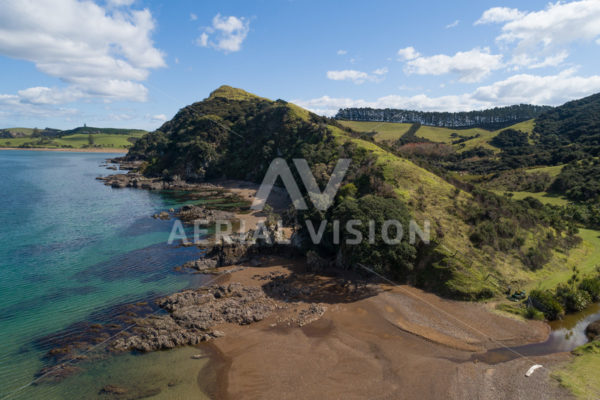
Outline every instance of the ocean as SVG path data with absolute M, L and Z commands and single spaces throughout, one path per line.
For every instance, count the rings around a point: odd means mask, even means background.
M 100 165 L 110 154 L 10 150 L 0 152 L 0 335 L 0 399 L 65 398 L 94 398 L 99 396 L 103 385 L 128 383 L 131 390 L 150 390 L 151 398 L 183 398 L 198 391 L 196 378 L 204 363 L 191 359 L 190 354 L 199 350 L 188 348 L 139 356 L 126 354 L 92 363 L 80 373 L 59 383 L 47 384 L 31 384 L 37 371 L 47 363 L 42 358 L 49 349 L 39 344 L 41 338 L 61 331 L 76 323 L 106 312 L 116 305 L 144 300 L 199 284 L 206 277 L 176 273 L 173 267 L 200 256 L 198 248 L 178 248 L 166 245 L 172 222 L 153 219 L 153 214 L 179 205 L 175 197 L 168 194 L 135 189 L 113 189 L 96 180 L 97 176 L 115 173 Z

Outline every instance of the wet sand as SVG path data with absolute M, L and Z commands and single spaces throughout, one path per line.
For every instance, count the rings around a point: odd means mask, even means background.
M 263 321 L 246 326 L 226 325 L 220 328 L 227 334 L 211 343 L 218 355 L 213 358 L 213 366 L 218 372 L 218 398 L 241 399 L 352 399 L 356 398 L 425 399 L 486 399 L 529 398 L 544 399 L 569 398 L 569 394 L 550 377 L 549 370 L 570 358 L 566 353 L 516 360 L 494 365 L 470 360 L 473 355 L 503 345 L 515 345 L 544 341 L 549 333 L 549 326 L 541 322 L 517 320 L 492 313 L 484 304 L 449 301 L 408 286 L 380 286 L 378 293 L 352 299 L 352 287 L 340 287 L 338 278 L 303 274 L 303 263 L 272 257 L 261 267 L 247 267 L 226 276 L 223 280 L 251 285 L 264 285 L 273 274 L 289 274 L 296 271 L 303 280 L 302 286 L 311 288 L 311 301 L 317 301 L 326 308 L 325 314 L 318 320 L 302 327 L 287 322 L 287 315 L 308 305 L 281 300 L 281 309 Z M 525 371 L 536 362 L 550 369 L 539 370 L 531 377 L 525 377 Z

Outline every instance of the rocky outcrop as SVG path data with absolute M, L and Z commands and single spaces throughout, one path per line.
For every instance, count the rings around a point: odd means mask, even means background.
M 599 320 L 589 324 L 586 328 L 585 333 L 589 340 L 600 340 L 600 320 Z
M 286 244 L 278 244 L 275 239 L 277 233 L 275 229 L 269 229 L 267 233 L 270 239 L 253 241 L 252 238 L 254 231 L 250 231 L 245 235 L 233 235 L 229 237 L 230 241 L 223 240 L 219 243 L 208 247 L 204 257 L 186 263 L 176 268 L 179 271 L 187 269 L 191 269 L 199 272 L 208 273 L 216 272 L 216 268 L 246 263 L 256 266 L 260 264 L 259 257 L 267 255 L 277 255 L 291 257 L 296 255 L 298 249 Z
M 227 211 L 217 210 L 195 205 L 185 205 L 179 209 L 179 211 L 175 213 L 175 217 L 179 218 L 183 223 L 193 223 L 197 220 L 202 220 L 206 221 L 206 224 L 211 224 L 220 221 L 229 221 L 235 218 L 235 213 Z
M 168 312 L 168 315 L 154 315 L 148 318 L 138 320 L 131 336 L 119 338 L 111 344 L 111 348 L 116 351 L 122 351 L 135 350 L 145 352 L 164 349 L 168 349 L 184 345 L 195 345 L 203 341 L 222 336 L 222 332 L 211 329 L 216 325 L 226 323 L 247 324 L 261 320 L 270 314 L 275 307 L 274 301 L 268 298 L 260 287 L 246 287 L 238 283 L 232 283 L 228 285 L 215 285 L 205 288 L 184 291 L 163 298 L 158 301 L 160 307 Z

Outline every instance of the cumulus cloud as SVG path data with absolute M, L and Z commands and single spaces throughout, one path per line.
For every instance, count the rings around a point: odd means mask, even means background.
M 339 55 L 345 55 L 347 54 L 347 50 L 339 49 L 341 50 L 338 50 L 336 54 Z
M 323 115 L 334 115 L 339 108 L 359 107 L 412 109 L 430 111 L 464 111 L 524 103 L 543 105 L 558 105 L 570 100 L 590 95 L 600 90 L 600 76 L 596 75 L 587 77 L 577 76 L 574 69 L 567 69 L 557 74 L 542 76 L 527 74 L 518 74 L 492 84 L 480 87 L 472 92 L 463 94 L 432 97 L 422 94 L 411 96 L 388 95 L 372 101 L 361 99 L 323 97 L 306 100 L 294 100 L 295 103 Z
M 0 2 L 0 54 L 33 62 L 40 71 L 65 82 L 68 86 L 61 88 L 35 87 L 18 91 L 19 101 L 34 104 L 57 104 L 69 102 L 82 98 L 101 98 L 106 101 L 115 100 L 146 101 L 147 90 L 140 82 L 147 78 L 151 69 L 165 66 L 164 54 L 155 47 L 151 39 L 154 23 L 151 13 L 147 9 L 135 10 L 127 7 L 134 2 L 123 0 L 110 0 L 106 9 L 90 1 L 62 0 L 39 0 L 33 8 L 29 2 Z
M 489 48 L 480 49 L 476 48 L 469 51 L 463 52 L 458 52 L 452 56 L 442 54 L 429 57 L 419 56 L 408 61 L 404 69 L 407 74 L 434 75 L 455 74 L 459 76 L 459 81 L 468 83 L 480 81 L 487 76 L 493 71 L 503 67 L 502 59 L 502 55 L 497 55 L 491 54 Z
M 525 14 L 517 9 L 513 9 L 505 7 L 495 7 L 485 11 L 479 20 L 475 21 L 475 25 L 478 25 L 492 23 L 497 23 L 515 20 L 520 18 Z
M 600 0 L 581 0 L 567 3 L 559 2 L 551 3 L 542 11 L 524 12 L 516 9 L 494 8 L 485 11 L 476 24 L 495 23 L 503 23 L 502 32 L 496 39 L 498 43 L 504 46 L 513 46 L 513 58 L 512 63 L 522 66 L 531 66 L 550 65 L 565 54 L 565 47 L 574 42 L 598 42 L 600 34 Z
M 250 22 L 244 17 L 238 17 L 232 16 L 222 17 L 219 13 L 213 18 L 211 27 L 204 28 L 206 29 L 196 40 L 196 45 L 203 47 L 210 47 L 227 53 L 240 51 L 242 44 L 248 35 Z
M 167 118 L 165 114 L 156 114 L 158 115 L 154 115 L 150 118 L 154 121 L 156 121 L 163 122 L 167 120 Z
M 338 81 L 350 81 L 356 84 L 361 84 L 368 81 L 378 82 L 382 80 L 384 76 L 388 73 L 388 69 L 385 67 L 374 70 L 372 74 L 366 72 L 355 70 L 335 70 L 327 71 L 326 75 L 328 79 Z
M 196 14 L 192 13 L 190 13 L 190 21 L 196 21 L 198 18 Z
M 446 29 L 449 29 L 454 28 L 458 26 L 460 22 L 459 20 L 455 20 L 455 21 L 445 26 Z
M 405 61 L 414 59 L 420 56 L 420 53 L 419 53 L 411 46 L 398 50 L 397 54 L 398 54 L 399 61 Z

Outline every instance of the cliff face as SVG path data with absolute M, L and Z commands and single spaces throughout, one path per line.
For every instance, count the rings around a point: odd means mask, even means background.
M 468 128 L 477 127 L 489 129 L 499 129 L 523 121 L 535 118 L 552 107 L 546 106 L 524 105 L 511 106 L 478 111 L 462 112 L 426 112 L 396 109 L 349 108 L 339 110 L 335 117 L 337 119 L 359 121 L 418 123 L 424 125 L 454 128 Z

